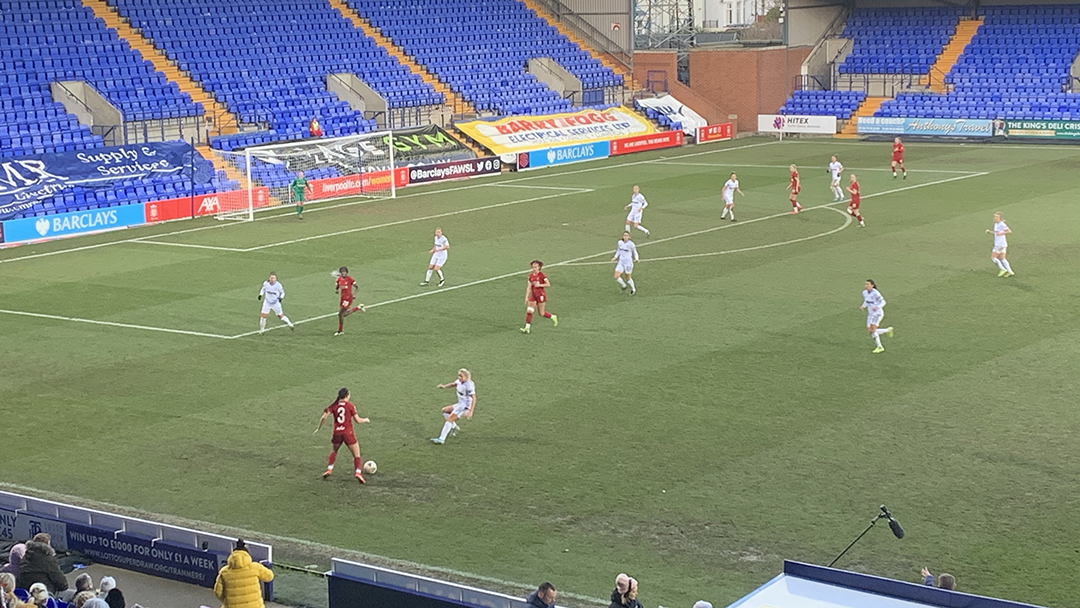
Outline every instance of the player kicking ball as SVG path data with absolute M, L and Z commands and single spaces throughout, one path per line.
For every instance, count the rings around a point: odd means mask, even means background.
M 355 279 L 348 275 L 348 267 L 342 266 L 336 271 L 331 273 L 336 279 L 335 292 L 340 294 L 338 314 L 339 325 L 337 332 L 333 336 L 341 336 L 344 332 L 343 328 L 344 318 L 355 312 L 365 312 L 365 305 L 358 303 L 355 307 L 353 304 L 356 287 Z
M 631 296 L 636 294 L 636 287 L 632 278 L 634 263 L 639 261 L 638 255 L 635 243 L 630 240 L 630 234 L 628 231 L 623 233 L 622 238 L 617 243 L 615 254 L 611 261 L 617 261 L 614 272 L 614 279 L 619 285 L 624 292 L 629 286 Z M 622 276 L 625 272 L 626 280 L 624 281 Z
M 265 330 L 267 317 L 269 312 L 273 311 L 279 319 L 285 323 L 292 331 L 296 328 L 286 315 L 284 315 L 281 302 L 285 294 L 283 285 L 277 281 L 276 273 L 271 272 L 268 278 L 263 284 L 258 296 L 258 300 L 262 301 L 262 307 L 259 325 L 259 335 L 263 334 Z
M 438 286 L 441 287 L 445 284 L 445 279 L 441 269 L 444 266 L 448 256 L 449 242 L 442 232 L 440 227 L 435 228 L 434 244 L 432 248 L 429 252 L 431 256 L 424 281 L 419 284 L 422 286 L 428 286 L 433 272 L 437 272 L 439 279 Z
M 550 286 L 550 281 L 542 271 L 543 263 L 538 260 L 533 260 L 530 265 L 532 270 L 528 277 L 525 299 L 526 309 L 526 324 L 520 331 L 526 334 L 531 333 L 531 323 L 534 312 L 538 311 L 542 317 L 551 318 L 554 327 L 558 325 L 558 316 L 545 311 L 546 297 L 546 288 Z
M 457 403 L 442 408 L 442 412 L 445 422 L 439 437 L 432 438 L 431 442 L 439 445 L 444 444 L 446 439 L 450 436 L 454 436 L 459 429 L 456 421 L 462 416 L 468 419 L 472 418 L 476 402 L 475 386 L 471 379 L 471 372 L 467 369 L 463 368 L 458 371 L 456 380 L 450 383 L 437 385 L 438 389 L 456 388 L 457 396 Z
M 879 325 L 883 319 L 884 313 L 883 309 L 887 302 L 876 288 L 876 284 L 872 279 L 867 279 L 862 293 L 864 301 L 860 308 L 867 310 L 867 319 L 866 324 L 869 334 L 876 345 L 872 354 L 879 354 L 885 351 L 880 338 L 883 334 L 893 338 L 894 332 L 894 327 L 879 329 Z
M 360 454 L 360 449 L 353 430 L 353 421 L 359 424 L 371 422 L 368 418 L 360 418 L 354 406 L 350 401 L 350 391 L 346 388 L 340 388 L 337 394 L 337 398 L 324 410 L 314 434 L 318 433 L 327 417 L 332 417 L 333 432 L 332 439 L 332 450 L 328 458 L 328 466 L 321 478 L 326 479 L 332 474 L 338 450 L 343 443 L 348 447 L 354 458 L 355 477 L 360 484 L 366 483 L 362 473 L 363 461 Z

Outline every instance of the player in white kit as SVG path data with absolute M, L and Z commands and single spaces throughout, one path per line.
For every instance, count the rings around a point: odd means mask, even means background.
M 886 303 L 883 297 L 876 288 L 876 284 L 872 279 L 867 279 L 862 293 L 864 301 L 860 308 L 867 310 L 867 329 L 876 346 L 872 352 L 875 354 L 884 352 L 885 350 L 881 343 L 880 336 L 885 335 L 892 337 L 894 333 L 894 327 L 879 329 L 879 325 L 883 319 L 884 313 L 883 309 Z
M 994 224 L 993 229 L 987 229 L 986 232 L 994 234 L 994 242 L 992 252 L 992 260 L 1000 269 L 998 277 L 1012 277 L 1015 273 L 1011 270 L 1011 266 L 1006 257 L 1007 251 L 1007 235 L 1011 233 L 1011 229 L 1004 223 L 1002 214 L 999 212 L 994 214 Z
M 619 284 L 621 289 L 625 291 L 629 285 L 631 295 L 636 295 L 636 287 L 632 278 L 634 263 L 639 261 L 638 255 L 635 243 L 630 240 L 630 233 L 626 231 L 618 242 L 615 254 L 611 261 L 617 261 L 614 272 L 614 279 Z M 625 273 L 626 277 L 625 282 L 621 275 Z
M 432 248 L 429 252 L 431 256 L 424 281 L 419 284 L 424 287 L 429 284 L 433 271 L 438 273 L 439 278 L 438 287 L 444 286 L 445 279 L 441 269 L 444 266 L 448 256 L 447 252 L 449 248 L 449 241 L 442 233 L 441 228 L 435 228 L 434 244 Z
M 627 209 L 631 209 L 626 219 L 626 224 L 625 229 L 628 233 L 631 229 L 631 225 L 645 233 L 649 237 L 650 231 L 641 224 L 643 209 L 648 206 L 646 199 L 640 192 L 639 186 L 635 185 L 633 191 L 631 202 L 623 208 Z
M 283 285 L 278 281 L 275 273 L 271 272 L 268 278 L 263 284 L 258 296 L 258 300 L 262 301 L 262 306 L 259 327 L 260 336 L 265 330 L 268 313 L 272 311 L 293 331 L 295 327 L 288 317 L 284 315 L 281 303 L 285 294 Z
M 721 219 L 725 219 L 728 214 L 731 221 L 736 221 L 734 215 L 734 193 L 737 192 L 741 195 L 745 196 L 739 187 L 739 182 L 736 173 L 733 172 L 725 183 L 722 190 L 722 196 L 725 207 L 721 215 Z
M 834 202 L 844 201 L 844 192 L 841 186 L 841 176 L 844 169 L 843 165 L 838 161 L 836 156 L 833 155 L 829 164 L 828 169 L 831 176 L 831 187 L 834 197 Z
M 440 436 L 430 440 L 434 443 L 443 444 L 449 435 L 455 434 L 459 428 L 456 422 L 461 416 L 471 419 L 476 403 L 475 385 L 471 380 L 471 372 L 463 367 L 458 372 L 456 381 L 450 383 L 437 385 L 437 389 L 456 388 L 458 403 L 441 408 L 445 421 Z

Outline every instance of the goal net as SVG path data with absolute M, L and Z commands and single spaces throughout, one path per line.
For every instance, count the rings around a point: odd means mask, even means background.
M 244 175 L 240 193 L 229 193 L 221 202 L 220 219 L 249 220 L 261 208 L 357 197 L 395 198 L 400 177 L 396 175 L 392 131 L 378 132 L 251 147 L 241 151 L 220 154 Z

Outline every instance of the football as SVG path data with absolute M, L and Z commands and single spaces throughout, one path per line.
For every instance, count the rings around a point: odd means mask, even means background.
M 367 460 L 363 465 L 363 472 L 369 474 L 375 474 L 377 470 L 377 464 L 372 460 Z

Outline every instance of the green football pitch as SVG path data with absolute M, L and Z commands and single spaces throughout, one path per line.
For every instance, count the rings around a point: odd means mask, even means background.
M 619 571 L 639 578 L 644 605 L 685 606 L 700 598 L 724 606 L 777 574 L 784 558 L 827 564 L 885 503 L 908 531 L 901 541 L 880 524 L 836 566 L 915 581 L 921 567 L 953 573 L 964 591 L 1062 607 L 1075 605 L 1080 559 L 1071 518 L 1080 505 L 1080 305 L 1080 148 L 908 143 L 908 179 L 891 178 L 888 143 L 745 140 L 400 191 L 398 199 L 341 201 L 311 205 L 300 222 L 286 209 L 260 214 L 255 222 L 181 222 L 0 251 L 0 462 L 7 487 L 135 509 L 144 514 L 260 532 L 278 545 L 301 547 L 280 558 L 304 565 L 304 552 L 351 550 L 434 567 L 451 578 L 474 572 L 495 587 L 552 580 L 570 605 L 606 598 Z M 343 385 L 372 423 L 356 427 L 364 455 L 380 465 L 365 487 L 352 480 L 345 449 L 334 477 L 322 481 L 330 434 L 311 435 L 320 414 Z M 632 234 L 640 250 L 636 297 L 619 291 L 610 261 L 634 183 L 650 201 L 643 220 L 653 235 Z M 435 389 L 463 366 L 472 370 L 479 397 L 474 418 L 442 447 L 431 444 L 454 393 Z M 861 178 L 866 228 L 857 226 L 832 199 L 825 167 L 832 153 Z M 534 319 L 532 335 L 523 335 L 525 276 L 534 257 L 547 263 L 549 308 L 561 322 Z M 872 355 L 859 293 L 871 277 L 887 300 L 885 324 L 896 328 L 885 353 Z M 292 333 L 271 316 L 266 335 L 258 335 L 258 288 L 272 270 L 286 287 L 285 312 L 299 325 Z M 369 312 L 348 317 L 345 335 L 337 337 L 332 269 L 349 266 Z M 451 243 L 444 287 L 421 287 L 435 226 L 441 226 Z M 988 233 L 997 210 L 1009 225 L 1013 278 L 998 278 Z M 720 220 L 719 189 L 732 170 L 739 174 L 738 223 Z M 791 216 L 786 192 L 790 162 L 801 167 L 804 212 Z

